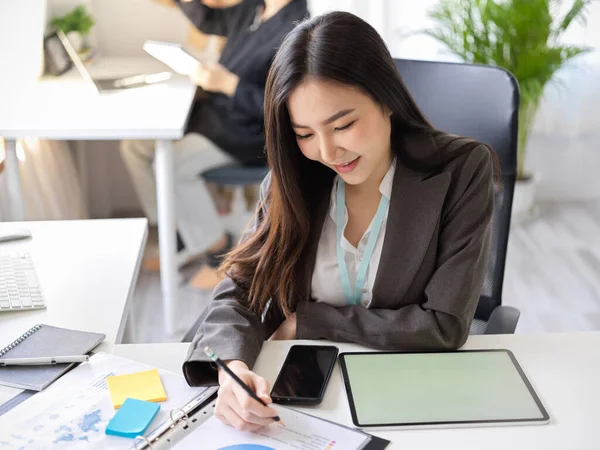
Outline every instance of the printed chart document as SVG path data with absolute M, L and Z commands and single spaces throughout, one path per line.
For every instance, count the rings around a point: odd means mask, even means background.
M 148 365 L 102 353 L 98 353 L 77 368 L 65 375 L 43 391 L 35 395 L 0 417 L 0 449 L 45 450 L 61 449 L 112 450 L 130 450 L 134 444 L 132 439 L 105 435 L 106 426 L 116 412 L 112 404 L 106 381 L 107 376 L 119 375 L 153 369 Z M 169 419 L 170 410 L 180 407 L 201 393 L 205 388 L 190 388 L 182 376 L 166 371 L 158 370 L 167 395 L 167 401 L 159 403 L 162 407 L 146 431 L 146 435 Z
M 271 450 L 362 450 L 370 440 L 370 436 L 359 431 L 333 423 L 290 409 L 275 406 L 281 419 L 285 423 L 285 427 L 275 423 L 267 426 L 255 433 L 242 432 L 224 424 L 213 416 L 174 447 L 175 450 L 215 450 L 238 449 Z

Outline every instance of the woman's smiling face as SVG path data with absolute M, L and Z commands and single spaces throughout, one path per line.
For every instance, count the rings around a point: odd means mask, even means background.
M 391 160 L 391 128 L 390 111 L 357 88 L 330 81 L 325 81 L 308 78 L 293 90 L 288 98 L 287 107 L 300 150 L 309 159 L 320 162 L 335 171 L 347 184 L 358 185 L 374 177 L 386 172 Z

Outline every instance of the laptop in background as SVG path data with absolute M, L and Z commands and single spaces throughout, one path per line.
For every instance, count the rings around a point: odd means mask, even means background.
M 93 78 L 77 52 L 65 34 L 59 29 L 57 34 L 67 53 L 78 71 L 85 81 L 90 83 L 95 88 L 97 92 L 102 93 L 116 91 L 120 90 L 146 86 L 171 79 L 172 73 L 168 72 L 163 72 L 151 74 L 139 74 L 131 76 L 116 78 Z

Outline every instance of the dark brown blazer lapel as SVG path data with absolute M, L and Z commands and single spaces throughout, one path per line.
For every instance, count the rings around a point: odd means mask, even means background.
M 373 290 L 372 307 L 398 309 L 398 299 L 403 298 L 419 268 L 431 241 L 436 226 L 439 220 L 444 201 L 450 182 L 450 173 L 443 173 L 424 179 L 398 163 L 396 169 L 382 252 Z

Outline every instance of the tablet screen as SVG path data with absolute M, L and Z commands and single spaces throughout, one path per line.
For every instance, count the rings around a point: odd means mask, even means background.
M 549 418 L 542 404 L 510 351 L 505 350 L 443 352 L 439 353 L 345 353 L 340 355 L 340 363 L 354 424 L 361 427 L 376 426 L 470 425 L 515 422 L 546 423 Z
M 146 41 L 143 46 L 143 49 L 148 53 L 168 66 L 176 72 L 182 75 L 190 75 L 201 64 L 198 60 L 188 53 L 178 44 L 155 41 Z

